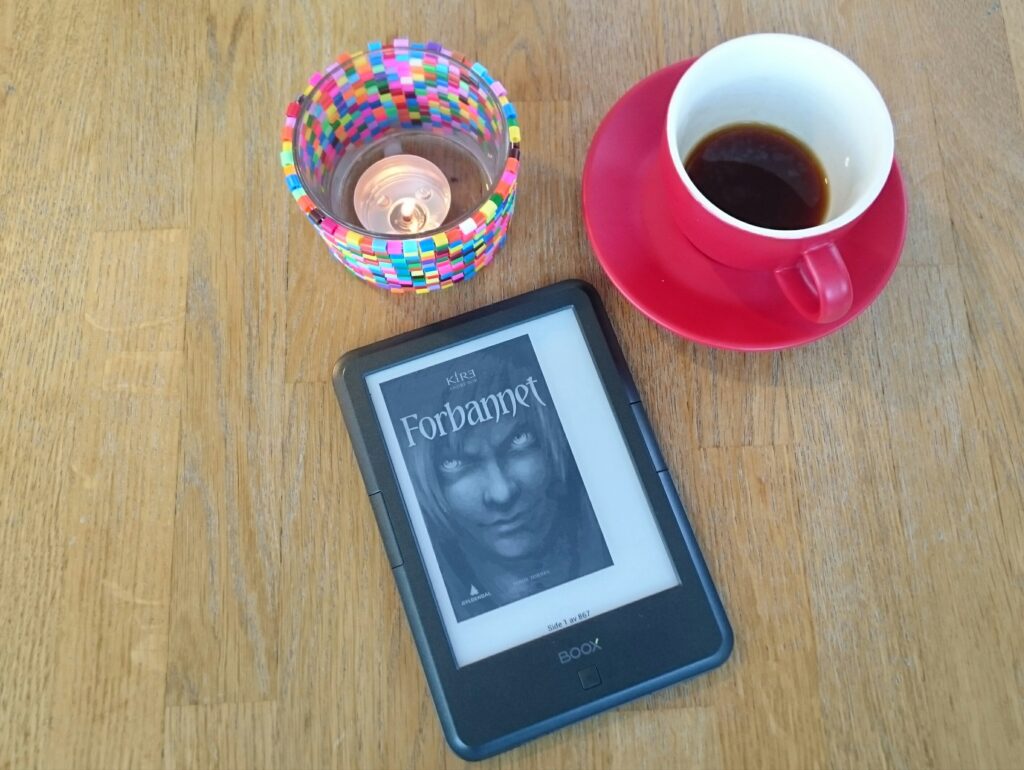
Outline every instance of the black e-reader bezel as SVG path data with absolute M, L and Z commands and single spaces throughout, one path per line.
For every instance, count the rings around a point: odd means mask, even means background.
M 721 665 L 730 656 L 733 633 L 650 425 L 639 394 L 597 292 L 588 284 L 572 279 L 349 352 L 336 363 L 333 383 L 446 739 L 458 756 L 473 760 L 490 756 L 573 722 Z M 457 665 L 403 498 L 366 380 L 370 373 L 570 307 L 575 315 L 678 577 L 676 586 L 464 666 Z

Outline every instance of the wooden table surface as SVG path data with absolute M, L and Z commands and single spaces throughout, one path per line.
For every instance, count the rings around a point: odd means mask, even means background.
M 1024 305 L 1024 4 L 1019 0 L 757 0 L 592 2 L 199 2 L 13 0 L 0 6 L 0 658 L 0 768 L 449 768 L 463 765 L 444 744 L 330 385 L 331 364 L 347 349 L 568 277 L 586 278 L 603 294 L 736 631 L 735 654 L 718 671 L 549 736 L 486 764 L 520 768 L 1018 768 L 1024 765 Z M 615 291 L 591 255 L 579 210 L 584 152 L 600 119 L 630 84 L 661 67 L 753 30 L 812 35 L 848 53 L 873 77 L 891 108 L 910 199 L 910 231 L 901 264 L 880 300 L 845 330 L 805 348 L 758 356 L 715 351 L 681 340 L 647 320 Z M 393 297 L 361 284 L 334 263 L 285 190 L 277 157 L 284 106 L 333 54 L 398 34 L 442 42 L 485 63 L 508 88 L 524 126 L 521 196 L 507 249 L 475 281 L 433 297 Z

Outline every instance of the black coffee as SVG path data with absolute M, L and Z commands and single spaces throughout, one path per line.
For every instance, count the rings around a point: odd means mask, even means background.
M 822 223 L 828 207 L 828 181 L 820 162 L 802 142 L 782 130 L 762 124 L 748 123 L 724 127 L 703 138 L 686 159 L 685 168 L 693 183 L 715 206 L 746 223 L 772 229 L 788 230 L 812 227 Z

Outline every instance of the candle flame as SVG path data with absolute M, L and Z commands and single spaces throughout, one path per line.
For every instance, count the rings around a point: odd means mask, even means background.
M 416 207 L 414 202 L 410 200 L 406 200 L 401 203 L 400 212 L 402 219 L 407 222 L 411 221 L 415 212 Z

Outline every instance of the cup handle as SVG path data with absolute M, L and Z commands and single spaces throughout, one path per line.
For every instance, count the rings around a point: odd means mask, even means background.
M 849 312 L 853 298 L 849 272 L 837 247 L 832 242 L 806 250 L 796 264 L 775 271 L 775 277 L 783 293 L 796 310 L 813 322 L 825 324 L 839 320 Z

